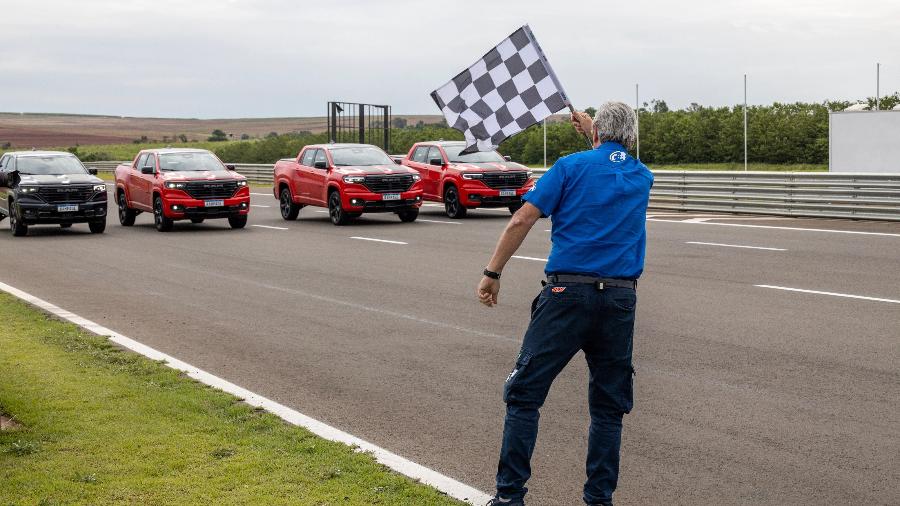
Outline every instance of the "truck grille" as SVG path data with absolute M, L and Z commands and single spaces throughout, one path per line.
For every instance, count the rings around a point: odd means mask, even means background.
M 378 193 L 403 192 L 408 190 L 411 186 L 413 182 L 413 176 L 410 174 L 397 174 L 395 175 L 367 175 L 363 184 L 373 192 Z
M 71 202 L 75 203 L 88 201 L 94 195 L 93 185 L 88 186 L 59 186 L 47 187 L 45 186 L 39 187 L 37 194 L 41 199 L 48 203 L 64 203 Z
M 210 181 L 208 182 L 187 182 L 185 188 L 185 192 L 195 199 L 221 199 L 233 197 L 237 189 L 237 181 Z
M 515 189 L 520 188 L 528 181 L 528 176 L 526 172 L 488 172 L 483 175 L 482 181 L 489 187 L 499 189 Z

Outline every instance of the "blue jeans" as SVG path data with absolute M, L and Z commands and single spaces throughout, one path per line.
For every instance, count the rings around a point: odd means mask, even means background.
M 588 504 L 610 502 L 618 480 L 620 447 L 623 415 L 633 408 L 633 389 L 632 343 L 636 298 L 636 292 L 629 288 L 608 287 L 600 290 L 589 284 L 560 283 L 546 285 L 532 305 L 532 318 L 516 363 L 505 384 L 504 397 L 507 407 L 502 445 L 497 476 L 497 492 L 504 498 L 522 499 L 527 491 L 525 485 L 531 474 L 530 462 L 538 431 L 539 409 L 543 404 L 553 381 L 578 351 L 583 350 L 590 370 L 589 399 L 590 423 L 586 468 L 587 480 L 584 487 L 584 501 Z

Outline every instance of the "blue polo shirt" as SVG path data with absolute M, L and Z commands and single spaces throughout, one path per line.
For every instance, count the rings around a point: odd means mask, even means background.
M 653 176 L 645 165 L 632 157 L 622 145 L 612 142 L 606 142 L 592 150 L 573 154 L 559 159 L 523 198 L 552 219 L 551 251 L 545 270 L 547 274 L 580 274 L 619 279 L 637 279 L 643 271 L 646 241 L 646 213 Z

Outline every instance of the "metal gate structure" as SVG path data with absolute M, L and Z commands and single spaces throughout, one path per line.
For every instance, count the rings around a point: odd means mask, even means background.
M 380 105 L 329 101 L 327 105 L 327 113 L 329 138 L 332 142 L 339 143 L 343 142 L 371 144 L 381 147 L 385 152 L 390 152 L 391 109 L 390 105 Z

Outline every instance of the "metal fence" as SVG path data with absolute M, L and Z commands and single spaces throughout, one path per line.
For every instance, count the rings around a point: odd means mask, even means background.
M 651 194 L 651 209 L 805 217 L 843 218 L 900 221 L 900 174 L 824 173 L 790 172 L 715 172 L 693 171 L 654 171 L 655 181 Z M 273 164 L 235 164 L 237 171 L 256 184 L 273 184 Z M 119 162 L 92 162 L 85 165 L 97 168 L 102 173 L 111 173 Z M 534 176 L 538 177 L 545 171 L 537 169 Z

